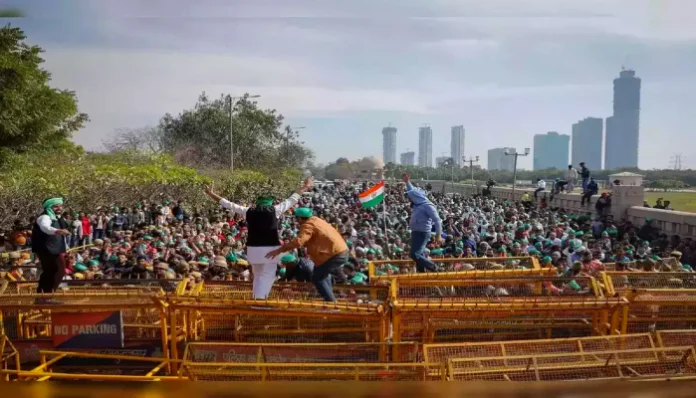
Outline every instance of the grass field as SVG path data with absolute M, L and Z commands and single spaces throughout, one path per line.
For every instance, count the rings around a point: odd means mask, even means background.
M 645 198 L 650 206 L 654 206 L 657 198 L 664 198 L 662 199 L 671 201 L 671 205 L 674 210 L 679 211 L 692 212 L 696 213 L 696 192 L 645 192 Z

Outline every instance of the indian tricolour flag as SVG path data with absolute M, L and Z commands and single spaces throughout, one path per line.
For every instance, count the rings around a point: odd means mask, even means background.
M 363 208 L 372 208 L 378 205 L 384 201 L 384 181 L 380 181 L 379 183 L 371 187 L 367 190 L 359 194 L 359 199 Z

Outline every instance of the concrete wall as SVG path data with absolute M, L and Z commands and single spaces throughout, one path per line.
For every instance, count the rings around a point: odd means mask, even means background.
M 642 226 L 647 218 L 653 219 L 654 225 L 669 235 L 677 234 L 686 237 L 696 237 L 696 213 L 674 211 L 646 208 L 642 207 L 644 195 L 644 189 L 640 186 L 616 186 L 613 191 L 611 214 L 617 219 L 624 218 L 638 226 Z M 565 209 L 567 212 L 578 213 L 594 212 L 594 205 L 599 196 L 593 196 L 589 206 L 580 206 L 581 197 L 579 193 L 555 195 L 554 200 L 548 205 Z M 434 191 L 442 191 L 444 186 L 444 190 L 447 194 L 452 192 L 469 195 L 475 192 L 475 187 L 469 185 L 439 181 L 415 181 L 418 185 L 423 186 L 429 182 L 432 186 Z M 514 194 L 511 187 L 492 187 L 492 196 L 497 199 L 513 201 L 519 201 L 524 193 L 529 192 L 532 196 L 535 189 L 525 188 L 516 188 Z

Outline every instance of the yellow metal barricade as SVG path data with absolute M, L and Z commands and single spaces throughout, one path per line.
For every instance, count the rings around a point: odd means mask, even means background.
M 336 342 L 386 342 L 389 330 L 389 307 L 371 303 L 332 303 L 320 301 L 264 300 L 237 300 L 191 297 L 170 297 L 169 302 L 169 314 L 171 326 L 171 354 L 174 359 L 178 357 L 181 342 L 206 341 L 218 341 L 260 343 Z
M 523 277 L 511 278 L 474 278 L 451 280 L 392 280 L 391 290 L 393 341 L 420 341 L 424 343 L 455 341 L 491 341 L 584 336 L 621 333 L 619 318 L 621 309 L 627 302 L 620 298 L 603 298 L 601 292 L 593 278 Z
M 692 346 L 683 347 L 601 351 L 590 354 L 582 353 L 575 353 L 504 356 L 449 359 L 448 364 L 448 373 L 450 380 L 463 381 L 545 381 L 614 380 L 631 380 L 662 379 L 672 377 L 696 377 L 696 354 Z
M 303 381 L 442 381 L 446 380 L 446 367 L 441 364 L 411 363 L 235 363 L 183 362 L 182 374 L 192 380 L 223 381 Z
M 653 337 L 648 333 L 628 335 L 611 335 L 576 338 L 548 339 L 470 343 L 459 343 L 427 344 L 423 345 L 423 358 L 425 362 L 434 363 L 447 363 L 449 359 L 500 357 L 531 355 L 562 354 L 586 354 L 590 356 L 596 352 L 619 350 L 653 349 L 655 345 Z
M 0 318 L 2 329 L 8 339 L 38 340 L 51 341 L 53 333 L 52 326 L 52 314 L 58 313 L 87 314 L 95 312 L 120 312 L 122 319 L 124 335 L 124 341 L 137 340 L 149 340 L 160 342 L 162 351 L 168 359 L 168 339 L 169 333 L 165 297 L 160 288 L 152 288 L 157 293 L 144 293 L 141 288 L 135 289 L 127 288 L 123 289 L 106 289 L 102 291 L 94 291 L 90 289 L 79 289 L 51 294 L 21 294 L 0 296 Z
M 630 303 L 629 307 L 625 308 L 621 318 L 622 329 L 626 329 L 629 333 L 635 333 L 674 329 L 687 329 L 696 328 L 696 275 L 691 273 L 675 272 L 631 272 L 608 271 L 601 273 L 607 290 L 607 295 L 625 297 Z
M 253 343 L 230 343 L 200 342 L 187 344 L 183 357 L 185 362 L 219 362 L 290 363 L 359 362 L 364 363 L 397 362 L 403 363 L 419 361 L 419 344 L 415 342 L 395 343 Z M 399 350 L 392 350 L 398 345 Z M 398 352 L 399 357 L 393 356 Z
M 5 377 L 29 381 L 67 380 L 110 381 L 180 381 L 187 379 L 184 377 L 168 375 L 168 369 L 172 368 L 172 362 L 181 362 L 163 358 L 156 358 L 122 355 L 114 355 L 64 351 L 41 350 L 39 353 L 41 364 L 30 370 L 5 370 L 1 372 Z M 71 371 L 70 366 L 65 371 L 60 363 L 71 360 L 92 361 L 114 361 L 116 372 L 102 372 L 90 371 L 88 366 L 81 367 L 79 371 Z M 128 374 L 121 374 L 119 367 L 126 363 L 138 363 L 142 365 L 142 370 Z
M 252 288 L 252 282 L 234 281 L 206 281 L 201 283 L 200 288 L 196 290 L 196 296 L 202 298 L 248 300 L 253 299 Z M 372 300 L 376 300 L 383 304 L 388 298 L 388 287 L 382 286 L 340 285 L 333 285 L 334 296 L 340 302 L 351 303 L 366 302 Z M 312 283 L 304 283 L 292 282 L 290 283 L 275 283 L 268 297 L 269 300 L 285 300 L 300 301 L 323 300 Z
M 538 260 L 534 257 L 525 256 L 523 257 L 502 257 L 480 258 L 431 258 L 438 268 L 438 272 L 464 272 L 477 270 L 481 271 L 529 269 L 537 270 L 541 269 Z M 368 275 L 371 281 L 376 277 L 375 281 L 385 276 L 394 275 L 401 275 L 416 274 L 415 260 L 380 260 L 368 263 Z

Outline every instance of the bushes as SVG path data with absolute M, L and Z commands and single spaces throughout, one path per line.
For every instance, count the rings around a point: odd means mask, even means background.
M 248 203 L 261 193 L 267 193 L 282 197 L 288 195 L 299 186 L 301 177 L 300 172 L 286 171 L 269 176 L 254 171 L 236 171 L 232 173 L 220 170 L 198 172 L 193 169 L 177 165 L 167 156 L 149 156 L 126 152 L 111 154 L 91 154 L 74 147 L 65 147 L 50 153 L 31 153 L 24 155 L 11 155 L 0 169 L 0 229 L 7 229 L 16 218 L 26 220 L 35 216 L 40 210 L 40 204 L 46 197 L 60 195 L 66 197 L 66 207 L 77 210 L 93 211 L 97 206 L 110 206 L 115 205 L 129 207 L 143 200 L 159 202 L 165 199 L 184 201 L 188 208 L 203 208 L 216 206 L 203 192 L 204 184 L 214 181 L 217 191 L 231 200 Z

